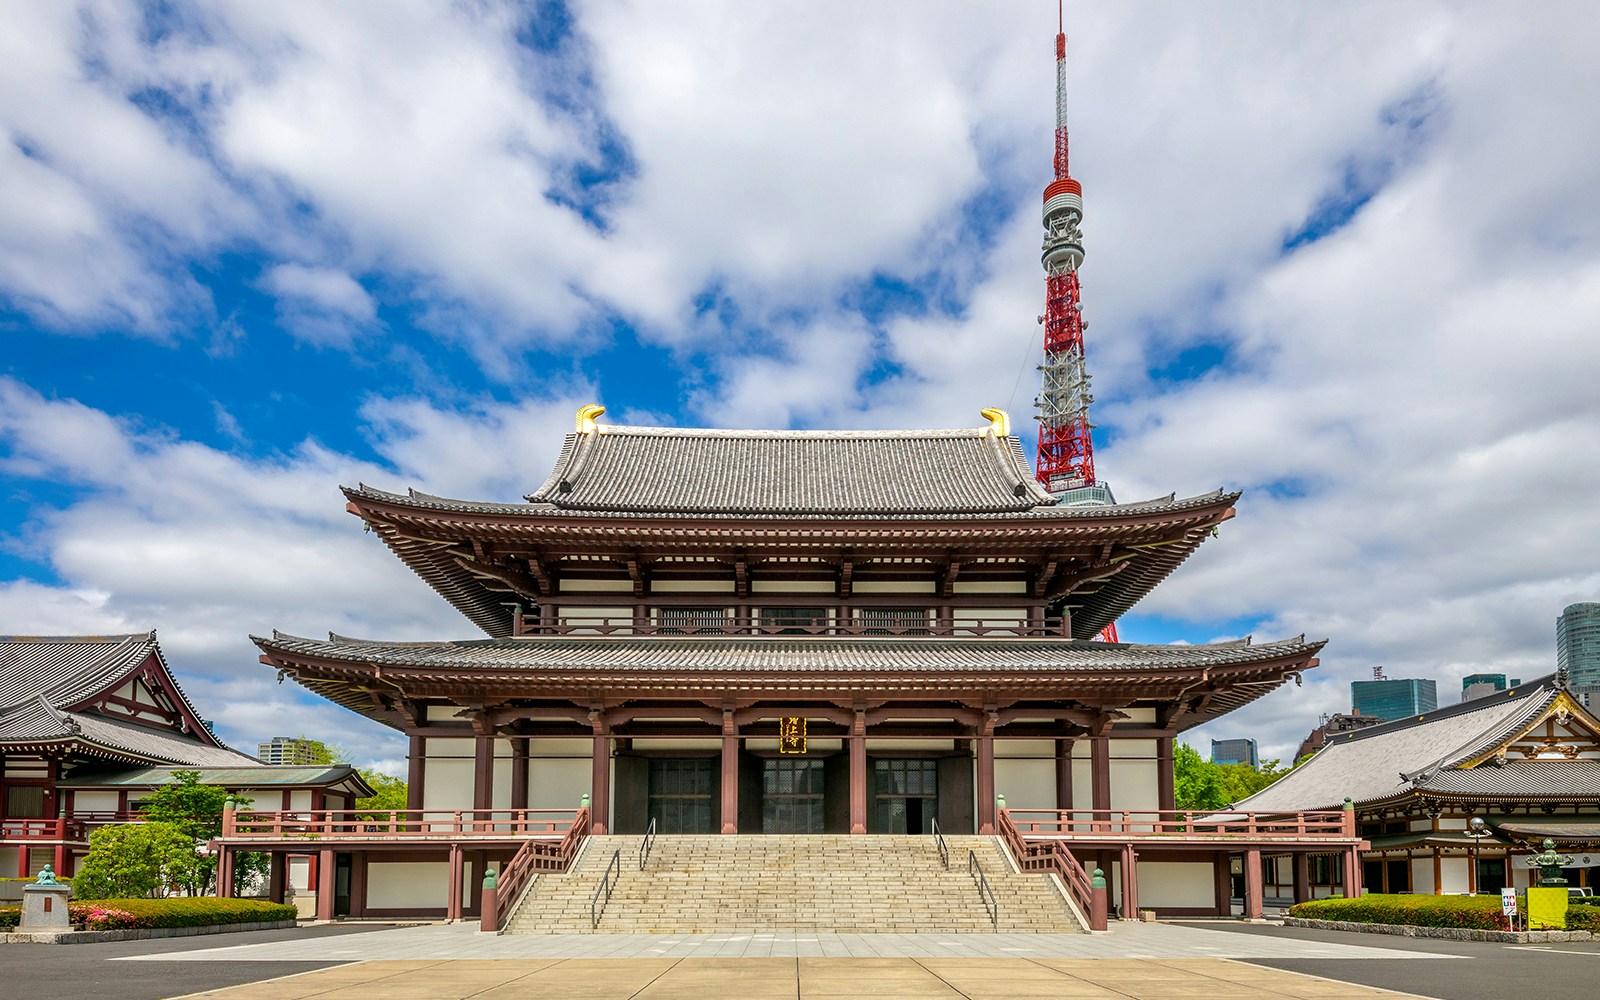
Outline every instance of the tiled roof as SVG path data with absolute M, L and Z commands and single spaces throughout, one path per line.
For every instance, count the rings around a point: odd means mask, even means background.
M 185 736 L 177 732 L 108 718 L 88 711 L 71 711 L 72 707 L 113 688 L 153 656 L 162 671 L 167 671 L 154 632 L 122 635 L 84 636 L 0 636 L 0 744 L 78 742 L 90 753 L 95 747 L 111 755 L 178 764 L 234 765 L 254 759 L 232 751 L 210 736 L 205 740 Z M 199 718 L 174 679 L 172 684 L 189 715 Z
M 1496 695 L 1374 727 L 1330 736 L 1328 744 L 1313 757 L 1259 793 L 1237 804 L 1239 808 L 1262 811 L 1336 808 L 1346 796 L 1360 804 L 1436 789 L 1443 794 L 1457 781 L 1465 791 L 1471 784 L 1494 785 L 1497 792 L 1511 793 L 1506 786 L 1514 773 L 1518 781 L 1536 782 L 1541 771 L 1518 768 L 1522 762 L 1509 762 L 1493 776 L 1479 774 L 1488 764 L 1461 771 L 1452 768 L 1507 739 L 1542 713 L 1560 693 L 1550 677 L 1523 685 L 1505 695 Z M 1600 795 L 1600 784 L 1588 794 Z
M 954 515 L 1024 511 L 1055 503 L 1034 479 L 1016 438 L 981 430 L 852 431 L 781 431 L 654 428 L 600 425 L 595 432 L 569 434 L 553 472 L 527 500 L 573 511 L 669 513 L 816 515 L 863 514 L 917 514 Z
M 1600 759 L 1573 760 L 1508 760 L 1501 764 L 1490 761 L 1468 769 L 1441 769 L 1420 782 L 1419 789 L 1449 794 L 1554 797 L 1578 795 L 1600 796 Z
M 383 642 L 334 636 L 325 641 L 276 633 L 270 638 L 252 638 L 265 651 L 298 657 L 449 670 L 624 670 L 834 672 L 885 671 L 1093 671 L 1192 668 L 1265 662 L 1296 654 L 1313 655 L 1324 643 L 1299 638 L 1255 644 L 1240 641 L 1200 645 L 1143 645 L 1060 639 L 1011 639 L 895 637 L 574 637 L 490 639 L 447 642 Z
M 200 784 L 237 788 L 293 787 L 297 788 L 330 787 L 351 779 L 362 782 L 355 768 L 347 764 L 320 766 L 272 766 L 261 764 L 245 766 L 236 763 L 231 766 L 171 767 L 152 767 L 112 771 L 79 771 L 59 783 L 62 788 L 153 787 L 171 783 L 177 770 L 193 770 L 198 772 Z M 370 791 L 363 781 L 359 788 Z

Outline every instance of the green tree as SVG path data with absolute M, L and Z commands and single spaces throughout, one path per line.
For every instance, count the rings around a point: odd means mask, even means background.
M 360 769 L 361 776 L 375 792 L 373 796 L 356 799 L 356 808 L 368 812 L 379 811 L 402 810 L 407 809 L 408 799 L 408 787 L 407 782 L 399 778 L 371 769 Z
M 224 808 L 230 793 L 222 787 L 201 784 L 199 772 L 189 770 L 175 770 L 173 783 L 159 787 L 144 801 L 142 811 L 147 820 L 172 825 L 188 837 L 198 860 L 190 877 L 176 882 L 189 893 L 199 895 L 211 893 L 214 888 L 218 859 L 216 855 L 200 853 L 201 846 L 221 835 Z M 242 852 L 235 855 L 233 891 L 237 894 L 248 892 L 266 877 L 270 858 L 262 853 Z M 251 800 L 235 797 L 238 808 L 248 808 Z
M 1186 744 L 1177 743 L 1174 750 L 1174 785 L 1176 808 L 1180 810 L 1212 810 L 1225 807 L 1230 801 L 1223 787 L 1217 766 L 1203 759 L 1196 750 Z
M 82 899 L 137 898 L 164 893 L 172 885 L 191 885 L 198 876 L 203 858 L 197 852 L 194 840 L 176 825 L 164 822 L 146 822 L 131 824 L 110 824 L 97 829 L 90 837 L 88 854 L 73 880 L 73 896 Z

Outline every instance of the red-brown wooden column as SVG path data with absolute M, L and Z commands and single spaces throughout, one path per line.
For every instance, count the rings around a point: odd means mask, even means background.
M 1361 869 L 1359 849 L 1355 848 L 1349 848 L 1344 853 L 1343 861 L 1344 871 L 1344 890 L 1346 898 L 1353 898 L 1361 896 Z
M 528 743 L 526 739 L 512 739 L 511 744 L 512 753 L 511 764 L 511 783 L 510 808 L 518 810 L 527 809 L 528 793 L 528 770 L 529 766 Z
M 1138 920 L 1138 898 L 1137 855 L 1132 844 L 1128 843 L 1121 848 L 1121 860 L 1123 892 L 1123 900 L 1122 915 L 1123 919 Z
M 997 714 L 991 711 L 987 715 L 976 736 L 976 771 L 978 834 L 983 835 L 993 835 L 996 831 L 996 800 L 993 735 Z
M 449 849 L 448 862 L 449 866 L 448 895 L 446 906 L 446 922 L 456 922 L 462 917 L 463 875 L 463 852 L 459 843 L 452 843 Z
M 1310 878 L 1310 856 L 1303 853 L 1297 853 L 1293 855 L 1294 899 L 1295 903 L 1306 902 L 1312 898 L 1312 890 Z
M 1214 893 L 1217 909 L 1217 917 L 1231 917 L 1232 884 L 1231 879 L 1231 855 L 1226 852 L 1218 852 L 1213 855 L 1214 877 Z
M 1109 741 L 1107 737 L 1096 737 L 1090 740 L 1091 780 L 1091 808 L 1098 811 L 1111 809 L 1111 791 Z M 1095 828 L 1104 828 L 1107 818 L 1097 812 Z
M 1245 896 L 1243 917 L 1247 920 L 1261 920 L 1263 913 L 1264 893 L 1261 851 L 1258 847 L 1244 851 Z
M 473 802 L 473 809 L 484 810 L 492 808 L 495 739 L 491 736 L 477 736 L 475 740 Z
M 415 810 L 423 808 L 425 764 L 425 738 L 412 735 L 409 740 L 408 763 L 407 809 Z
M 332 921 L 334 917 L 336 871 L 335 852 L 329 848 L 318 852 L 316 919 L 320 921 Z
M 269 856 L 268 897 L 271 902 L 281 904 L 285 902 L 285 888 L 287 880 L 287 865 L 288 857 L 285 853 L 274 851 Z
M 1158 808 L 1162 810 L 1176 810 L 1175 796 L 1174 747 L 1175 740 L 1172 736 L 1157 738 L 1158 794 Z
M 734 834 L 738 832 L 738 812 L 739 742 L 737 726 L 731 708 L 723 711 L 721 761 L 721 834 Z
M 589 714 L 594 733 L 593 740 L 591 801 L 591 832 L 597 835 L 607 835 L 609 823 L 610 761 L 610 740 L 607 724 L 603 714 L 597 710 Z
M 857 710 L 854 715 L 849 740 L 850 807 L 850 833 L 864 835 L 867 831 L 867 778 L 865 736 L 865 710 Z
M 1075 740 L 1071 739 L 1058 739 L 1056 743 L 1055 766 L 1056 808 L 1060 810 L 1071 810 L 1074 804 L 1072 752 Z

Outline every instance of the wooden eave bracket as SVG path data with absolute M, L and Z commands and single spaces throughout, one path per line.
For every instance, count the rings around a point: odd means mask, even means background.
M 746 554 L 742 550 L 736 554 L 734 565 L 736 586 L 736 597 L 742 600 L 747 599 L 749 595 L 748 566 Z
M 953 587 L 961 569 L 961 559 L 951 554 L 945 564 L 942 580 L 940 597 L 949 600 L 953 594 Z
M 1053 602 L 1067 596 L 1086 583 L 1107 579 L 1118 574 L 1131 565 L 1132 554 L 1129 553 L 1106 565 L 1085 568 L 1074 573 L 1059 575 L 1056 580 L 1048 589 L 1044 597 L 1046 601 Z
M 1055 577 L 1059 563 L 1058 558 L 1048 558 L 1035 574 L 1031 589 L 1031 596 L 1035 599 L 1043 599 L 1049 584 Z
M 515 593 L 531 599 L 538 599 L 544 591 L 536 577 L 518 571 L 510 567 L 499 567 L 475 561 L 471 558 L 461 555 L 453 555 L 454 559 L 463 569 L 476 576 L 496 581 L 503 584 Z

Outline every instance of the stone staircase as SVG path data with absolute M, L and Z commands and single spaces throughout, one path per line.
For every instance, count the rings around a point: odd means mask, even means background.
M 594 933 L 695 933 L 783 929 L 864 933 L 987 932 L 995 929 L 968 870 L 968 850 L 975 851 L 999 905 L 1000 932 L 1077 932 L 1083 929 L 1048 876 L 1015 873 L 993 837 L 948 836 L 951 869 L 941 867 L 932 836 L 759 835 L 658 836 L 645 871 L 638 871 L 639 836 L 591 837 L 573 868 L 564 875 L 539 875 L 505 924 L 505 934 L 591 933 L 590 900 L 614 851 L 621 849 L 622 875 Z

